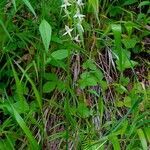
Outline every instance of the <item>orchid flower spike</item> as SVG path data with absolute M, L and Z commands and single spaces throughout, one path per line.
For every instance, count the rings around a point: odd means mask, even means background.
M 71 5 L 68 0 L 64 0 L 64 3 L 60 6 L 63 8 L 66 10 L 67 10 L 67 7 L 70 6 L 71 6 Z
M 78 43 L 82 42 L 79 40 L 79 34 L 73 39 Z
M 72 38 L 71 32 L 73 31 L 73 28 L 70 29 L 69 26 L 65 25 L 65 29 L 66 31 L 63 35 L 63 36 L 67 34 Z
M 83 0 L 77 0 L 78 7 L 79 6 L 81 7 L 85 4 L 81 1 Z
M 79 9 L 78 8 L 76 15 L 75 13 L 74 18 L 78 18 L 80 21 L 80 22 L 84 19 L 85 15 L 81 14 L 80 13 Z

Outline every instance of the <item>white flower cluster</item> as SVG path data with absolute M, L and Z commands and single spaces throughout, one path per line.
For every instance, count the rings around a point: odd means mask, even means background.
M 85 15 L 81 14 L 81 10 L 84 5 L 85 4 L 81 1 L 83 0 L 76 0 L 73 2 L 70 0 L 71 1 L 67 0 L 63 0 L 63 2 L 61 6 L 61 9 L 62 7 L 66 15 L 64 16 L 69 16 L 69 7 L 71 7 L 71 6 L 75 8 L 76 8 L 76 12 L 72 18 L 72 19 L 76 19 L 76 23 L 77 22 L 75 25 L 77 28 L 77 26 L 80 27 L 81 31 L 84 32 L 82 25 L 82 22 L 85 17 Z M 73 32 L 74 28 L 71 28 L 67 25 L 65 25 L 65 29 L 66 31 L 63 35 L 63 36 L 68 35 L 69 35 L 71 39 L 78 43 L 82 42 L 79 40 L 80 35 L 78 33 L 74 38 L 71 33 Z

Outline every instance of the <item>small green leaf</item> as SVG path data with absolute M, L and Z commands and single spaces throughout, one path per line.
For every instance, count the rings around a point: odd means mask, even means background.
M 43 85 L 43 91 L 44 93 L 48 93 L 54 90 L 56 86 L 56 82 L 49 82 L 51 81 L 47 82 Z
M 53 52 L 51 55 L 53 58 L 57 60 L 61 60 L 67 58 L 69 54 L 68 51 L 69 50 L 61 49 L 63 50 L 58 50 Z
M 77 110 L 77 112 L 80 116 L 82 118 L 88 118 L 90 115 L 91 114 L 90 111 L 85 104 L 86 103 L 79 103 Z
M 131 39 L 123 39 L 122 41 L 125 46 L 127 49 L 132 48 L 134 48 L 137 43 L 137 39 L 133 38 Z
M 57 81 L 58 79 L 57 75 L 53 73 L 45 73 L 44 75 L 44 79 L 52 81 Z
M 51 27 L 47 21 L 46 20 L 42 20 L 41 25 L 40 23 L 39 29 L 42 39 L 45 49 L 46 52 L 48 52 L 49 47 L 51 39 L 51 35 L 52 31 Z
M 131 108 L 131 98 L 127 96 L 127 97 L 124 98 L 124 106 Z
M 123 107 L 124 103 L 121 101 L 116 101 L 115 103 L 117 107 Z
M 90 60 L 88 60 L 84 63 L 83 64 L 83 68 L 86 69 L 96 70 L 96 66 L 93 62 L 93 61 L 89 59 Z
M 31 11 L 36 18 L 36 14 L 32 6 L 28 0 L 22 0 L 29 9 Z

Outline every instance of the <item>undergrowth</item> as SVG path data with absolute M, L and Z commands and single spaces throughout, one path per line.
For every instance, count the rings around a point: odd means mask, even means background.
M 1 0 L 0 3 L 0 99 L 0 150 L 20 150 L 29 149 L 34 150 L 38 149 L 57 150 L 63 149 L 70 150 L 112 150 L 146 150 L 150 149 L 150 72 L 149 70 L 150 64 L 149 60 L 150 56 L 150 2 L 142 0 L 38 0 Z

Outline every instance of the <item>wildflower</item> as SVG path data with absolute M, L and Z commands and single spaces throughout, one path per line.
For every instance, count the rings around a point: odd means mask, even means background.
M 61 5 L 61 7 L 65 9 L 66 11 L 67 9 L 67 7 L 72 5 L 67 1 L 69 0 L 64 0 L 64 4 Z
M 77 43 L 80 43 L 79 37 L 79 33 L 74 39 Z
M 70 29 L 69 26 L 65 25 L 65 29 L 66 31 L 63 35 L 63 36 L 67 34 L 72 38 L 71 32 L 73 31 L 73 28 Z
M 77 3 L 79 7 L 80 5 L 80 7 L 84 5 L 84 3 L 82 3 L 82 0 L 78 0 Z
M 80 14 L 80 13 L 79 9 L 76 14 L 75 13 L 74 18 L 78 18 L 80 21 L 81 22 L 85 16 L 86 15 Z

